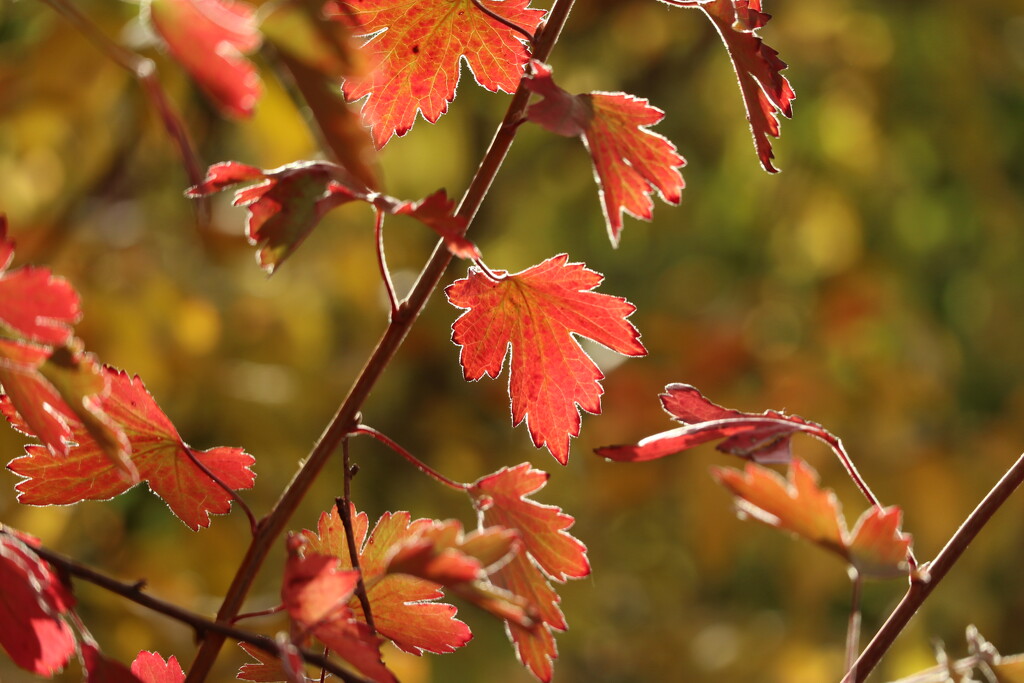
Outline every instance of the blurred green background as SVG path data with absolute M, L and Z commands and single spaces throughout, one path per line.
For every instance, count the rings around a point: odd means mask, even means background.
M 524 428 L 511 429 L 505 380 L 465 383 L 449 336 L 457 312 L 437 294 L 364 409 L 364 418 L 449 476 L 466 481 L 527 459 L 554 475 L 537 500 L 562 506 L 578 520 L 573 532 L 589 545 L 594 575 L 560 590 L 571 631 L 560 636 L 555 681 L 681 681 L 811 683 L 840 679 L 850 585 L 841 564 L 817 549 L 734 517 L 729 496 L 706 475 L 709 464 L 741 464 L 708 448 L 636 466 L 602 462 L 589 451 L 672 427 L 656 400 L 666 382 L 689 382 L 720 404 L 750 411 L 779 408 L 821 423 L 838 434 L 884 503 L 901 505 L 919 558 L 930 559 L 1024 447 L 1024 16 L 1022 1 L 770 3 L 775 18 L 761 33 L 787 63 L 798 100 L 775 148 L 780 176 L 760 171 L 727 55 L 705 17 L 648 0 L 579 2 L 550 62 L 569 91 L 625 90 L 668 112 L 655 130 L 675 142 L 688 161 L 682 206 L 657 205 L 653 224 L 628 220 L 618 250 L 609 246 L 586 154 L 579 143 L 524 125 L 473 230 L 490 267 L 518 271 L 562 251 L 608 276 L 600 291 L 630 298 L 650 357 L 621 363 L 598 350 L 594 357 L 608 370 L 603 416 L 587 416 L 566 469 L 532 447 Z M 0 3 L 0 203 L 18 243 L 17 263 L 47 264 L 74 284 L 84 299 L 79 335 L 102 360 L 140 375 L 189 444 L 243 446 L 256 457 L 257 486 L 243 495 L 258 514 L 265 514 L 327 422 L 387 322 L 373 251 L 371 213 L 360 205 L 337 209 L 271 279 L 260 271 L 242 235 L 244 212 L 216 197 L 212 228 L 198 231 L 177 154 L 136 82 L 41 3 Z M 213 613 L 248 542 L 245 518 L 238 511 L 193 535 L 142 487 L 112 501 L 49 509 L 21 507 L 14 500 L 15 475 L 0 473 L 0 520 L 40 536 L 47 545 L 204 613 Z M 874 680 L 897 678 L 934 664 L 934 639 L 962 656 L 964 628 L 972 623 L 1004 653 L 1024 651 L 1024 494 L 1017 494 L 981 535 L 888 654 Z M 436 126 L 420 121 L 407 137 L 393 140 L 380 155 L 388 192 L 404 199 L 464 190 L 509 99 L 476 88 L 465 70 L 459 96 Z M 205 163 L 231 159 L 268 168 L 318 154 L 303 120 L 266 61 L 257 57 L 267 89 L 253 120 L 223 121 L 175 64 L 152 48 L 138 48 L 158 61 L 162 81 L 184 113 Z M 434 484 L 376 443 L 355 441 L 355 503 L 374 517 L 387 509 L 474 521 L 468 501 Z M 142 648 L 192 660 L 192 634 L 176 624 L 80 583 L 80 612 L 105 652 L 127 662 Z M 529 681 L 496 622 L 463 605 L 476 639 L 455 656 L 388 656 L 402 681 Z M 435 241 L 420 225 L 395 219 L 386 226 L 388 256 L 399 288 L 407 287 Z M 824 448 L 802 439 L 794 446 L 839 494 L 851 523 L 866 505 Z M 77 3 L 111 35 L 133 44 L 141 40 L 132 4 L 84 0 Z M 870 584 L 865 597 L 865 636 L 873 632 L 904 591 L 902 581 Z M 307 528 L 340 492 L 340 465 L 333 463 L 292 523 Z M 270 558 L 247 604 L 254 610 L 277 604 L 282 551 Z M 217 680 L 231 680 L 244 655 L 228 646 Z M 4 428 L 0 448 L 5 462 L 19 454 L 22 440 Z M 0 681 L 31 681 L 0 657 Z M 265 618 L 249 625 L 272 632 L 284 622 Z M 466 273 L 457 263 L 445 281 Z M 62 679 L 81 677 L 75 664 Z

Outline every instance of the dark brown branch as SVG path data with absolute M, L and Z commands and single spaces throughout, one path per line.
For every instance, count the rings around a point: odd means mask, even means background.
M 924 567 L 928 580 L 914 580 L 906 594 L 855 662 L 853 670 L 843 679 L 843 683 L 860 683 L 865 680 L 926 599 L 1000 507 L 1019 486 L 1024 479 L 1024 454 L 1013 465 L 990 491 L 954 534 L 933 561 Z
M 272 638 L 212 621 L 202 616 L 171 603 L 142 592 L 145 582 L 126 583 L 113 578 L 44 547 L 28 546 L 30 550 L 65 574 L 79 578 L 125 598 L 133 602 L 191 627 L 199 638 L 208 633 L 216 633 L 224 637 L 249 644 L 276 657 L 279 653 L 279 647 Z M 366 679 L 349 672 L 317 653 L 302 648 L 298 651 L 306 662 L 325 669 L 348 683 L 366 683 Z
M 443 240 L 439 240 L 419 278 L 391 321 L 335 415 L 305 461 L 302 467 L 284 491 L 269 515 L 263 519 L 218 612 L 218 622 L 230 622 L 239 611 L 264 560 L 331 455 L 342 441 L 359 423 L 358 414 L 364 402 L 403 342 L 411 327 L 437 287 L 452 258 Z M 455 215 L 470 225 L 498 172 L 513 141 L 529 100 L 530 92 L 521 83 Z M 542 61 L 548 59 L 575 0 L 557 0 L 549 13 L 546 26 L 535 42 L 533 56 Z M 187 683 L 197 683 L 205 680 L 223 643 L 224 637 L 211 631 L 204 640 L 187 678 Z
M 367 625 L 373 634 L 377 633 L 359 559 L 359 548 L 355 540 L 351 514 L 351 481 L 356 472 L 356 468 L 350 464 L 349 439 L 345 438 L 342 445 L 344 474 L 344 497 L 334 501 L 344 527 L 351 566 L 358 572 L 358 579 L 356 587 L 356 593 L 360 602 Z

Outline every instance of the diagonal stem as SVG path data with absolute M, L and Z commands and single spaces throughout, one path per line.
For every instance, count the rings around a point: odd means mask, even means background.
M 842 683 L 862 683 L 874 668 L 926 599 L 1000 507 L 1019 486 L 1024 479 L 1024 455 L 1021 455 L 967 518 L 932 562 L 926 565 L 927 580 L 913 580 L 906 594 L 854 664 L 854 669 L 844 677 Z
M 359 410 L 407 335 L 412 325 L 437 287 L 452 258 L 443 240 L 439 240 L 432 255 L 406 299 L 401 304 L 334 417 L 291 482 L 283 492 L 270 514 L 259 523 L 257 531 L 218 612 L 217 621 L 227 623 L 239 612 L 261 566 L 274 544 L 329 458 L 341 442 L 359 423 Z M 521 83 L 455 215 L 471 223 L 505 158 L 524 114 L 531 93 Z M 543 61 L 548 58 L 575 0 L 556 0 L 548 16 L 546 25 L 533 45 L 533 57 Z M 187 683 L 197 683 L 206 679 L 224 641 L 221 634 L 207 632 L 187 677 Z

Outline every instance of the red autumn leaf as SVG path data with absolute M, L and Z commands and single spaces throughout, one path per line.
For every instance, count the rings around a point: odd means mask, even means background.
M 359 579 L 359 571 L 339 569 L 339 558 L 314 552 L 304 552 L 304 541 L 294 537 L 289 540 L 289 553 L 282 585 L 282 602 L 301 635 L 300 640 L 312 635 L 364 675 L 379 683 L 393 683 L 396 679 L 380 660 L 378 640 L 364 623 L 356 621 L 349 605 Z
M 387 574 L 387 566 L 394 549 L 434 523 L 428 519 L 412 520 L 408 512 L 384 513 L 367 538 L 368 519 L 365 513 L 355 514 L 353 507 L 352 517 L 355 543 L 359 549 L 359 561 L 377 631 L 405 651 L 417 655 L 423 652 L 447 653 L 465 645 L 472 637 L 469 627 L 454 617 L 457 611 L 451 604 L 436 602 L 444 595 L 437 584 L 405 574 Z M 304 534 L 310 551 L 337 558 L 343 569 L 352 568 L 344 528 L 336 509 L 321 514 L 316 532 L 306 530 Z M 349 604 L 358 619 L 364 620 L 362 608 L 357 599 L 352 599 Z
M 737 507 L 740 512 L 763 523 L 797 535 L 842 557 L 863 576 L 875 578 L 906 576 L 908 572 L 907 559 L 911 538 L 899 530 L 901 511 L 897 508 L 871 508 L 863 514 L 852 534 L 848 531 L 833 491 L 819 488 L 817 473 L 801 459 L 793 459 L 790 464 L 788 481 L 771 469 L 749 462 L 744 471 L 727 468 L 712 468 L 713 477 L 737 496 Z
M 721 441 L 717 450 L 760 462 L 787 462 L 791 459 L 790 438 L 795 433 L 803 432 L 837 447 L 840 441 L 819 425 L 794 415 L 788 415 L 774 411 L 754 414 L 724 408 L 708 400 L 696 388 L 685 384 L 669 384 L 661 398 L 664 409 L 685 426 L 647 437 L 634 445 L 617 445 L 595 449 L 596 454 L 613 460 L 638 462 L 665 457 L 711 441 Z
M 731 58 L 741 91 L 757 154 L 764 169 L 772 173 L 778 172 L 771 162 L 774 157 L 769 136 L 778 138 L 780 134 L 779 114 L 792 118 L 792 104 L 795 94 L 789 82 L 780 72 L 788 67 L 778 56 L 777 51 L 764 44 L 756 31 L 767 24 L 771 16 L 761 11 L 761 0 L 662 0 L 669 4 L 700 9 L 711 20 L 721 37 Z
M 53 570 L 30 549 L 35 540 L 0 525 L 0 640 L 0 644 L 17 666 L 38 675 L 51 677 L 66 665 L 76 648 L 74 633 L 61 616 L 73 606 L 74 599 Z
M 239 646 L 248 654 L 257 661 L 241 665 L 236 677 L 241 680 L 253 681 L 255 683 L 274 683 L 292 681 L 297 678 L 301 681 L 305 681 L 303 661 L 296 647 L 286 639 L 278 637 L 277 645 L 285 650 L 288 669 L 286 669 L 281 659 L 245 642 L 240 642 Z
M 643 220 L 652 219 L 653 203 L 651 195 L 655 190 L 666 203 L 678 204 L 685 184 L 678 169 L 685 165 L 685 159 L 677 153 L 675 144 L 646 128 L 664 119 L 664 112 L 649 105 L 647 100 L 622 93 L 595 92 L 571 96 L 551 79 L 552 70 L 548 65 L 532 60 L 523 84 L 544 99 L 528 107 L 527 118 L 554 133 L 569 137 L 580 136 L 591 156 L 609 236 L 616 246 L 623 226 L 622 212 Z
M 541 504 L 527 498 L 545 486 L 549 477 L 548 473 L 532 468 L 529 463 L 523 463 L 512 468 L 503 468 L 476 481 L 468 490 L 486 525 L 501 526 L 518 531 L 526 550 L 537 564 L 552 578 L 559 581 L 586 576 L 591 572 L 586 553 L 586 546 L 566 531 L 574 524 L 574 519 L 555 506 Z
M 368 200 L 367 190 L 342 167 L 328 162 L 298 162 L 267 171 L 235 162 L 225 162 L 211 166 L 203 183 L 186 191 L 188 197 L 207 196 L 234 184 L 252 181 L 261 181 L 236 192 L 233 205 L 248 207 L 247 239 L 258 248 L 257 259 L 262 268 L 272 273 L 305 239 L 329 210 L 355 200 Z
M 524 599 L 535 607 L 538 623 L 529 629 L 507 620 L 506 628 L 515 647 L 518 658 L 537 678 L 546 683 L 551 680 L 553 669 L 553 660 L 557 658 L 557 649 L 552 630 L 566 631 L 567 625 L 559 606 L 560 598 L 543 572 L 533 563 L 528 555 L 521 553 L 513 558 L 508 564 L 492 574 L 491 579 L 493 583 Z
M 84 672 L 84 683 L 147 683 L 135 675 L 128 667 L 117 661 L 106 657 L 93 646 L 83 642 L 81 648 Z
M 72 326 L 81 316 L 79 297 L 73 287 L 64 279 L 53 275 L 49 269 L 26 266 L 8 271 L 14 252 L 14 243 L 7 239 L 7 221 L 5 216 L 0 215 L 0 326 L 7 328 L 24 339 L 51 346 L 61 345 L 71 340 Z
M 444 239 L 449 251 L 458 258 L 469 259 L 479 259 L 481 255 L 477 246 L 463 236 L 467 224 L 464 218 L 455 216 L 455 204 L 442 189 L 421 200 L 414 202 L 397 202 L 388 206 L 388 210 L 395 215 L 409 215 L 429 227 Z
M 623 298 L 592 292 L 603 281 L 603 276 L 579 263 L 567 263 L 568 255 L 562 254 L 521 272 L 509 275 L 502 270 L 497 281 L 476 268 L 470 268 L 468 278 L 458 280 L 444 290 L 453 306 L 468 310 L 453 323 L 453 342 L 461 347 L 460 358 L 466 380 L 475 381 L 486 375 L 494 379 L 500 374 L 509 346 L 511 350 L 509 389 L 514 426 L 526 420 L 535 447 L 546 446 L 559 463 L 567 463 L 570 436 L 578 436 L 580 428 L 579 407 L 593 414 L 600 413 L 601 380 L 605 377 L 572 335 L 582 335 L 626 356 L 643 356 L 647 352 L 639 340 L 639 332 L 626 320 L 636 308 Z
M 513 92 L 518 85 L 528 54 L 522 35 L 488 16 L 467 0 L 422 0 L 410 3 L 405 0 L 335 0 L 334 14 L 357 26 L 359 35 L 371 36 L 365 46 L 374 67 L 367 75 L 350 77 L 344 82 L 343 91 L 349 102 L 368 97 L 362 109 L 363 120 L 370 128 L 376 147 L 383 147 L 393 134 L 404 135 L 413 126 L 418 111 L 430 123 L 436 122 L 454 98 L 460 75 L 461 60 L 465 58 L 478 84 L 490 91 Z M 545 11 L 528 7 L 528 0 L 482 0 L 482 4 L 495 14 L 531 32 L 536 28 Z
M 110 383 L 110 393 L 99 402 L 105 413 L 124 430 L 132 449 L 131 459 L 140 479 L 148 482 L 151 490 L 166 502 L 174 514 L 193 530 L 210 525 L 210 514 L 227 514 L 233 497 L 195 463 L 193 458 L 232 489 L 251 488 L 256 477 L 250 468 L 255 459 L 241 449 L 221 447 L 197 452 L 185 443 L 139 379 L 108 367 L 104 369 Z M 12 460 L 6 467 L 25 479 L 16 486 L 19 502 L 32 505 L 62 505 L 88 500 L 103 500 L 121 494 L 139 482 L 127 480 L 124 474 L 103 452 L 97 442 L 79 425 L 73 429 L 73 439 L 77 444 L 66 457 L 56 457 L 44 447 L 31 445 L 26 448 L 27 455 Z
M 893 506 L 886 508 L 871 507 L 861 515 L 851 533 L 848 547 L 849 561 L 861 575 L 882 578 L 905 576 L 908 570 L 907 560 L 912 540 L 911 536 L 900 531 L 902 512 L 898 507 Z
M 172 56 L 192 77 L 223 113 L 237 117 L 250 117 L 263 88 L 256 67 L 244 56 L 259 47 L 261 40 L 256 21 L 254 7 L 240 0 L 150 0 L 142 5 L 142 14 L 165 42 Z
M 182 683 L 185 679 L 185 675 L 175 656 L 171 655 L 165 662 L 158 652 L 141 651 L 137 656 L 130 668 L 132 673 L 143 683 Z

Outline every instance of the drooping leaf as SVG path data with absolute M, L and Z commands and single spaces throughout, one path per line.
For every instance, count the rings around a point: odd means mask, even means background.
M 0 525 L 0 640 L 0 644 L 17 666 L 38 675 L 51 677 L 65 666 L 75 651 L 76 646 L 74 634 L 62 616 L 74 605 L 74 598 L 50 566 L 39 558 L 31 549 L 36 540 Z
M 546 485 L 549 474 L 531 467 L 530 463 L 523 463 L 512 468 L 505 468 L 477 480 L 468 490 L 486 525 L 501 526 L 518 531 L 526 550 L 540 567 L 552 578 L 559 581 L 586 576 L 591 572 L 586 553 L 586 546 L 567 532 L 575 520 L 556 506 L 541 504 L 528 498 Z
M 802 432 L 831 443 L 839 443 L 837 439 L 819 425 L 797 416 L 770 411 L 758 414 L 723 408 L 704 397 L 696 388 L 685 384 L 675 383 L 667 386 L 661 397 L 663 407 L 670 415 L 685 426 L 647 437 L 634 445 L 621 445 L 602 447 L 595 450 L 597 454 L 613 460 L 638 462 L 665 457 L 713 441 L 721 441 L 718 450 L 762 463 L 787 462 L 791 459 L 790 438 L 793 434 Z
M 210 514 L 227 514 L 233 497 L 194 462 L 193 458 L 220 479 L 223 484 L 235 490 L 253 486 L 255 476 L 250 467 L 254 461 L 252 456 L 237 448 L 218 447 L 203 451 L 195 451 L 183 441 L 170 421 L 160 409 L 139 378 L 108 367 L 105 371 L 111 390 L 100 402 L 104 412 L 125 431 L 132 448 L 131 461 L 139 475 L 186 525 L 194 530 L 210 525 Z M 129 479 L 103 452 L 97 443 L 82 427 L 73 427 L 72 438 L 77 444 L 66 457 L 57 457 L 42 446 L 27 446 L 27 455 L 12 460 L 7 468 L 25 478 L 16 486 L 19 502 L 32 505 L 58 505 L 75 503 L 84 500 L 104 500 L 122 493 L 138 483 Z
M 359 579 L 359 572 L 339 568 L 338 558 L 308 551 L 303 540 L 296 537 L 289 540 L 289 553 L 282 585 L 282 602 L 301 635 L 301 639 L 312 635 L 365 676 L 378 683 L 392 683 L 396 680 L 380 659 L 378 640 L 364 623 L 355 620 L 349 604 Z
M 743 471 L 727 468 L 712 468 L 713 477 L 736 496 L 737 509 L 742 513 L 765 524 L 793 533 L 838 555 L 865 577 L 888 578 L 907 575 L 909 570 L 907 559 L 912 538 L 898 529 L 902 514 L 899 508 L 871 508 L 862 515 L 851 534 L 848 530 L 833 491 L 819 488 L 817 473 L 802 460 L 795 458 L 790 463 L 788 481 L 772 470 L 755 463 L 748 463 Z
M 131 665 L 131 671 L 142 683 L 182 683 L 185 679 L 185 674 L 175 656 L 172 655 L 165 661 L 159 653 L 148 651 L 141 651 Z
M 764 44 L 757 31 L 768 23 L 772 16 L 762 12 L 761 0 L 661 0 L 667 4 L 700 9 L 710 19 L 721 37 L 731 58 L 741 91 L 757 154 L 764 169 L 772 173 L 778 172 L 771 162 L 774 157 L 769 136 L 778 138 L 780 134 L 779 114 L 792 118 L 792 103 L 796 93 L 781 72 L 788 67 L 778 56 L 777 51 Z
M 370 127 L 377 148 L 383 147 L 393 135 L 404 135 L 413 125 L 418 112 L 431 124 L 447 111 L 448 103 L 454 100 L 462 59 L 466 60 L 478 84 L 490 91 L 513 92 L 518 85 L 528 54 L 521 34 L 486 15 L 467 0 L 336 0 L 332 3 L 337 17 L 357 26 L 356 32 L 370 37 L 365 46 L 373 66 L 368 74 L 347 79 L 342 89 L 349 102 L 367 98 L 362 110 L 363 121 Z M 496 14 L 530 32 L 534 32 L 545 11 L 528 7 L 529 0 L 482 0 L 483 5 Z
M 85 683 L 149 683 L 139 678 L 125 665 L 104 655 L 95 647 L 84 641 L 81 646 Z
M 505 591 L 499 590 L 487 581 L 489 567 L 508 561 L 521 548 L 517 531 L 500 527 L 490 527 L 464 534 L 461 522 L 455 519 L 443 522 L 435 521 L 401 544 L 394 547 L 386 569 L 387 573 L 404 573 L 444 586 L 452 593 L 501 618 L 527 628 L 534 624 L 530 614 L 535 609 L 525 601 Z
M 250 117 L 262 90 L 262 86 L 256 67 L 244 56 L 259 47 L 261 40 L 256 21 L 254 7 L 242 0 L 148 0 L 142 3 L 142 14 L 164 41 L 172 57 L 183 67 L 223 113 L 236 117 Z
M 413 654 L 451 652 L 467 643 L 472 635 L 466 624 L 455 618 L 456 607 L 437 601 L 444 595 L 437 584 L 406 574 L 387 574 L 387 565 L 394 550 L 434 522 L 428 519 L 412 520 L 408 512 L 384 513 L 367 538 L 368 519 L 365 513 L 355 513 L 353 507 L 352 518 L 355 543 L 359 550 L 359 561 L 377 632 L 390 639 L 398 648 Z M 341 568 L 348 569 L 352 567 L 342 521 L 335 508 L 321 515 L 316 532 L 306 530 L 304 534 L 310 551 L 337 558 Z M 349 604 L 358 619 L 366 621 L 358 599 L 353 598 Z
M 642 356 L 647 353 L 634 326 L 626 320 L 636 308 L 623 298 L 593 292 L 604 277 L 579 263 L 567 263 L 568 256 L 563 254 L 516 274 L 497 273 L 498 281 L 471 267 L 468 277 L 449 285 L 445 291 L 452 305 L 468 310 L 453 323 L 453 341 L 461 347 L 460 360 L 466 380 L 475 381 L 486 375 L 495 379 L 501 372 L 507 350 L 511 347 L 509 390 L 514 426 L 526 420 L 535 447 L 545 446 L 560 463 L 567 463 L 570 437 L 580 434 L 580 408 L 594 414 L 600 413 L 601 380 L 605 377 L 572 335 L 584 336 L 626 356 Z
M 189 197 L 207 196 L 235 184 L 260 181 L 256 184 L 236 191 L 233 205 L 248 207 L 247 235 L 250 242 L 259 246 L 257 258 L 264 270 L 272 272 L 295 250 L 330 210 L 352 201 L 364 201 L 387 213 L 409 216 L 428 226 L 443 238 L 452 253 L 462 258 L 476 258 L 479 254 L 477 248 L 462 236 L 466 224 L 464 219 L 455 217 L 454 204 L 442 189 L 418 202 L 402 201 L 370 190 L 343 167 L 335 163 L 305 161 L 286 165 L 273 170 L 263 170 L 236 162 L 224 162 L 210 166 L 205 182 L 186 191 Z
M 537 678 L 546 683 L 551 680 L 553 672 L 553 662 L 558 656 L 552 629 L 563 631 L 568 627 L 558 605 L 561 599 L 546 576 L 532 561 L 528 554 L 521 553 L 500 569 L 492 574 L 491 579 L 494 584 L 507 590 L 512 594 L 520 596 L 536 608 L 538 623 L 532 628 L 525 628 L 513 622 L 506 621 L 506 629 L 515 647 L 518 658 Z
M 591 156 L 608 233 L 613 245 L 617 245 L 623 225 L 622 212 L 639 219 L 651 220 L 653 210 L 652 193 L 656 191 L 666 203 L 678 204 L 685 184 L 678 169 L 685 165 L 685 159 L 677 153 L 675 145 L 662 136 L 647 129 L 664 118 L 664 112 L 649 105 L 647 100 L 622 93 L 593 92 L 573 96 L 553 82 L 551 67 L 533 59 L 530 64 L 524 84 L 533 92 L 545 98 L 527 108 L 527 118 L 554 133 L 569 137 L 580 136 Z

